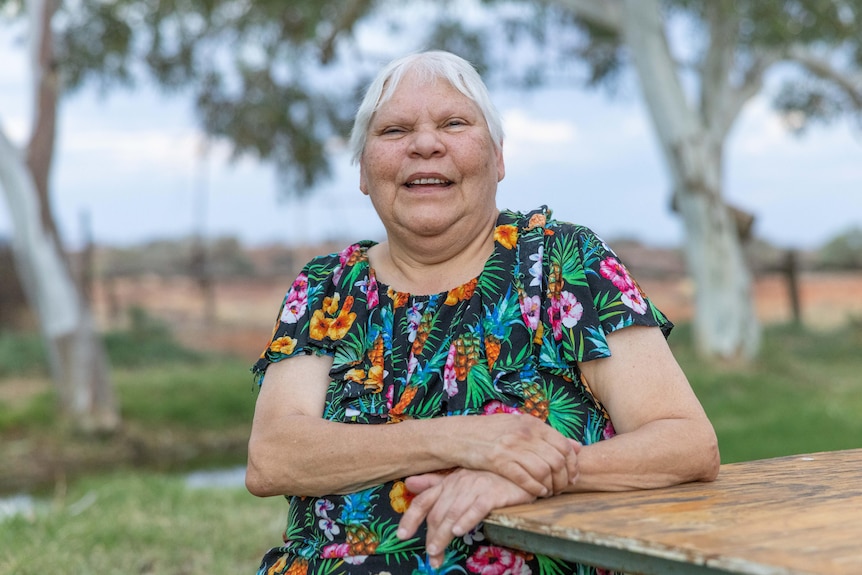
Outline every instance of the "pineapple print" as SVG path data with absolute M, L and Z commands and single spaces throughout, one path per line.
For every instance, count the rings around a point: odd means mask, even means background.
M 419 388 L 416 386 L 406 386 L 402 392 L 398 402 L 392 409 L 390 412 L 390 417 L 398 416 L 402 415 L 407 406 L 414 400 Z
M 485 350 L 488 366 L 492 368 L 496 362 L 500 354 L 501 344 L 500 340 L 495 335 L 488 335 L 485 339 Z
M 413 355 L 418 356 L 421 354 L 431 330 L 433 322 L 433 318 L 431 313 L 426 312 L 422 316 L 421 320 L 418 326 L 416 336 L 412 346 L 412 351 Z
M 348 525 L 346 529 L 346 540 L 350 549 L 350 555 L 370 555 L 375 552 L 379 543 L 377 536 L 367 528 L 361 525 Z
M 366 378 L 364 382 L 365 387 L 372 390 L 378 394 L 383 388 L 385 372 L 384 367 L 384 341 L 382 335 L 378 335 L 372 347 L 367 354 L 372 366 L 369 370 Z
M 350 555 L 369 555 L 375 552 L 379 544 L 379 537 L 368 526 L 371 517 L 372 505 L 372 498 L 371 491 L 366 490 L 356 493 L 350 494 L 345 497 L 340 519 L 346 526 L 346 541 L 349 547 Z
M 470 370 L 474 366 L 478 363 L 481 346 L 481 341 L 478 335 L 473 332 L 468 332 L 458 338 L 455 342 L 456 351 L 454 368 L 457 380 L 465 381 Z
M 523 411 L 538 418 L 543 421 L 547 421 L 549 414 L 549 401 L 546 394 L 539 381 L 534 379 L 523 386 L 525 399 L 523 407 Z
M 298 558 L 290 567 L 287 571 L 284 572 L 284 575 L 307 575 L 309 565 L 307 560 L 303 558 Z
M 550 271 L 548 275 L 548 284 L 547 293 L 549 298 L 553 300 L 558 299 L 561 293 L 563 285 L 561 265 L 557 261 L 553 261 L 550 266 Z

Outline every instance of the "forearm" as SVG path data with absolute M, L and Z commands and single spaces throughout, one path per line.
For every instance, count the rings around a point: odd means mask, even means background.
M 397 478 L 449 468 L 459 464 L 452 449 L 447 449 L 458 436 L 463 437 L 462 422 L 453 417 L 428 420 L 410 420 L 395 424 L 370 425 L 337 423 L 310 416 L 295 415 L 284 418 L 281 423 L 251 436 L 246 482 L 250 491 L 259 496 L 282 495 L 321 495 L 353 492 Z
M 717 443 L 713 429 L 707 420 L 664 419 L 651 422 L 632 432 L 620 434 L 610 439 L 584 446 L 579 453 L 579 476 L 577 482 L 567 491 L 616 491 L 657 488 L 693 481 L 712 481 L 718 473 L 719 455 Z

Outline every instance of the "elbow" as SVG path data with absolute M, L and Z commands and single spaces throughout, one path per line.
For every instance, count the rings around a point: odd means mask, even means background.
M 703 443 L 700 452 L 702 454 L 699 477 L 696 480 L 708 482 L 714 481 L 718 476 L 720 469 L 720 452 L 718 442 L 714 430 L 710 427 L 706 439 Z
M 254 462 L 253 458 L 249 455 L 245 476 L 245 486 L 249 493 L 258 497 L 268 497 L 278 495 L 275 490 L 275 486 L 272 480 L 264 470 Z
M 287 496 L 295 495 L 304 496 L 324 495 L 318 492 L 312 478 L 300 471 L 304 466 L 283 456 L 278 460 L 264 450 L 257 451 L 250 442 L 245 477 L 245 486 L 249 493 L 258 497 Z
M 247 463 L 245 477 L 245 487 L 253 495 L 259 497 L 267 497 L 291 494 L 289 476 L 284 468 L 288 467 L 283 460 L 276 461 L 270 452 L 259 442 L 253 440 L 249 442 Z

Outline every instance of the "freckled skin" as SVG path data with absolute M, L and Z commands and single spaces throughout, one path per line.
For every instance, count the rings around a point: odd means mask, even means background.
M 495 200 L 497 184 L 505 175 L 502 151 L 494 146 L 484 118 L 475 104 L 444 80 L 421 81 L 409 72 L 401 81 L 391 99 L 383 104 L 371 120 L 366 147 L 360 159 L 360 190 L 369 196 L 386 228 L 390 242 L 408 241 L 411 236 L 454 238 L 472 235 L 496 217 L 497 210 Z M 440 179 L 446 183 L 411 185 L 418 177 Z

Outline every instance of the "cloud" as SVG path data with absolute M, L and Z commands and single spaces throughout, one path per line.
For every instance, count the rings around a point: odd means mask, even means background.
M 564 120 L 544 120 L 521 108 L 511 108 L 503 112 L 503 123 L 506 134 L 505 151 L 507 160 L 520 164 L 523 168 L 550 163 L 557 162 L 566 157 L 571 157 L 578 140 L 578 131 L 573 121 Z

